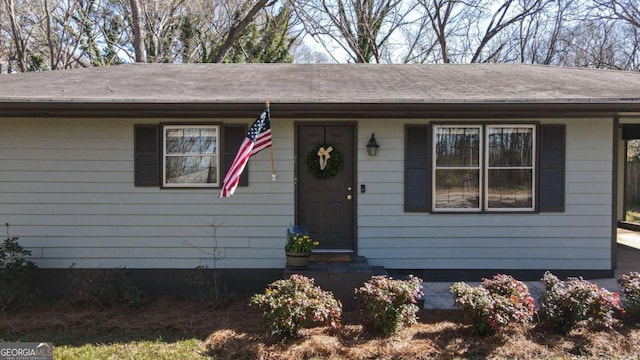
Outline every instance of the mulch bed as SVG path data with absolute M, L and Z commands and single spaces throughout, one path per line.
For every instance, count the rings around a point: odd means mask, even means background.
M 204 351 L 218 359 L 387 359 L 512 358 L 525 359 L 554 358 L 640 358 L 640 328 L 617 321 L 614 330 L 591 332 L 581 326 L 566 336 L 553 335 L 534 325 L 513 329 L 488 337 L 477 337 L 468 320 L 460 311 L 422 310 L 419 314 L 419 324 L 403 330 L 392 338 L 382 338 L 366 333 L 360 324 L 356 312 L 343 313 L 341 329 L 321 327 L 302 330 L 298 338 L 283 340 L 269 338 L 262 332 L 260 312 L 248 306 L 248 298 L 233 298 L 214 308 L 204 301 L 175 297 L 162 297 L 149 302 L 140 308 L 101 308 L 93 304 L 74 304 L 63 301 L 39 304 L 10 313 L 0 313 L 0 340 L 5 341 L 52 341 L 59 345 L 65 344 L 75 346 L 90 343 L 124 342 L 159 339 L 169 342 L 180 339 L 196 338 L 202 340 Z

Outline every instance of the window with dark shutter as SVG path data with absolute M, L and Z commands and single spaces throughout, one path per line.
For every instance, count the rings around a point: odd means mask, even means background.
M 566 129 L 565 125 L 540 125 L 540 167 L 539 212 L 563 212 L 565 205 L 565 135 Z
M 229 168 L 235 157 L 242 143 L 247 135 L 247 126 L 242 124 L 236 125 L 224 125 L 224 172 L 226 175 L 226 170 Z M 248 169 L 249 165 L 248 162 L 240 178 L 238 186 L 248 186 Z
M 160 182 L 159 172 L 159 163 L 160 159 L 159 152 L 159 125 L 144 125 L 134 125 L 134 179 L 135 186 L 159 186 Z
M 428 212 L 431 208 L 431 176 L 430 165 L 431 161 L 430 126 L 426 125 L 408 125 L 405 129 L 405 137 L 406 141 L 405 148 L 405 211 L 410 212 Z
M 159 124 L 136 124 L 134 127 L 134 180 L 135 186 L 161 186 L 161 157 L 162 149 L 161 128 Z M 220 171 L 220 176 L 224 176 L 226 169 L 230 166 L 234 159 L 241 144 L 246 137 L 247 127 L 245 124 L 223 125 L 223 140 L 222 165 L 224 166 Z M 248 164 L 240 179 L 239 186 L 248 186 Z

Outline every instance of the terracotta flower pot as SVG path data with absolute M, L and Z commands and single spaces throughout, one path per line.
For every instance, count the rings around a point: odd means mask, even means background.
M 286 252 L 286 266 L 291 269 L 301 270 L 302 269 L 306 269 L 308 265 L 311 252 L 302 253 Z

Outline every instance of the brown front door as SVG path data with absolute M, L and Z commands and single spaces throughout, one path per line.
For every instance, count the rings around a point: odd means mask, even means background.
M 355 142 L 355 124 L 349 123 L 334 123 L 330 124 L 297 124 L 296 131 L 297 140 L 296 183 L 296 215 L 297 223 L 307 228 L 313 239 L 320 242 L 318 250 L 355 250 L 355 226 L 354 222 L 355 214 Z M 327 144 L 342 155 L 342 166 L 334 177 L 327 179 L 318 178 L 311 173 L 307 160 L 309 154 L 315 147 Z M 317 156 L 311 161 L 317 161 Z

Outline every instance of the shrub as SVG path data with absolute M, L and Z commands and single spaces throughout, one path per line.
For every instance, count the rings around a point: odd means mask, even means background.
M 222 279 L 222 274 L 218 269 L 205 266 L 199 266 L 195 268 L 195 273 L 187 282 L 196 288 L 198 297 L 205 299 L 207 303 L 213 307 L 218 307 L 231 297 L 227 292 Z
M 331 292 L 323 291 L 320 287 L 314 286 L 314 280 L 294 273 L 289 279 L 275 281 L 266 288 L 264 294 L 255 294 L 250 300 L 250 305 L 257 307 L 263 312 L 263 324 L 267 333 L 274 336 L 289 337 L 296 336 L 301 328 L 317 325 L 325 325 L 337 328 L 340 322 L 342 307 L 340 301 L 335 299 Z
M 640 321 L 640 273 L 636 272 L 628 272 L 628 273 L 621 275 L 618 282 L 622 290 L 622 301 L 626 314 L 631 321 Z
M 586 320 L 589 327 L 593 329 L 602 328 L 611 328 L 613 323 L 613 314 L 617 310 L 622 312 L 619 295 L 600 288 L 596 285 L 581 278 L 568 278 L 565 283 L 547 271 L 542 279 L 546 289 L 540 300 L 540 312 L 542 321 L 548 325 L 553 331 L 563 334 L 568 334 L 576 324 Z
M 527 286 L 509 275 L 499 274 L 490 279 L 483 279 L 480 286 L 473 287 L 463 282 L 454 283 L 450 289 L 454 297 L 454 304 L 463 311 L 469 314 L 472 318 L 475 331 L 482 336 L 487 335 L 513 324 L 530 322 L 533 318 L 535 311 L 534 299 L 531 297 Z
M 18 242 L 18 237 L 11 237 L 7 236 L 0 247 L 0 311 L 14 310 L 23 305 L 33 298 L 35 289 L 34 284 L 34 278 L 37 267 L 33 262 L 25 259 L 26 257 L 31 256 L 31 252 L 23 248 Z
M 374 276 L 361 287 L 355 290 L 357 307 L 365 328 L 370 331 L 388 336 L 395 334 L 405 326 L 416 324 L 418 307 L 416 304 L 422 295 L 422 279 L 410 275 L 407 280 L 399 280 L 384 276 Z
M 140 307 L 143 303 L 145 298 L 145 293 L 133 283 L 127 269 L 119 267 L 110 269 L 74 269 L 73 274 L 70 280 L 70 289 L 73 300 L 78 303 L 92 303 L 106 308 L 116 306 Z

